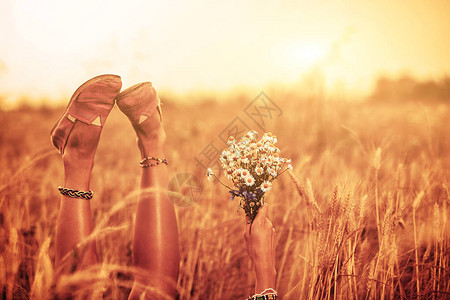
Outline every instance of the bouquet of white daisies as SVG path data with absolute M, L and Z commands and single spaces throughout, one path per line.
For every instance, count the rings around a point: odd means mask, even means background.
M 239 205 L 244 211 L 250 222 L 253 221 L 260 207 L 264 205 L 264 201 L 265 193 L 269 191 L 272 187 L 272 182 L 279 176 L 287 170 L 292 168 L 290 159 L 283 158 L 279 156 L 280 151 L 275 145 L 277 142 L 277 138 L 269 132 L 264 134 L 262 138 L 258 141 L 256 140 L 257 132 L 251 129 L 238 143 L 231 135 L 227 143 L 228 147 L 221 154 L 219 158 L 225 175 L 233 182 L 234 188 L 231 188 L 219 180 L 209 167 L 207 173 L 208 179 L 214 177 L 223 185 L 228 188 L 231 195 L 231 200 L 239 197 Z

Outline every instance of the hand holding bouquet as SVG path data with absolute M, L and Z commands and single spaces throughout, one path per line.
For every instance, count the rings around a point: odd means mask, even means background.
M 209 167 L 207 174 L 209 179 L 213 176 L 223 185 L 228 188 L 232 201 L 236 197 L 240 199 L 239 206 L 244 210 L 246 215 L 252 223 L 260 207 L 264 205 L 264 201 L 265 193 L 269 191 L 272 187 L 272 182 L 288 169 L 293 169 L 290 164 L 291 160 L 279 156 L 280 151 L 275 145 L 278 139 L 270 133 L 265 133 L 259 141 L 256 141 L 257 131 L 251 130 L 236 143 L 234 137 L 230 136 L 227 143 L 229 147 L 223 151 L 219 158 L 226 177 L 233 182 L 234 188 L 231 188 L 219 180 Z

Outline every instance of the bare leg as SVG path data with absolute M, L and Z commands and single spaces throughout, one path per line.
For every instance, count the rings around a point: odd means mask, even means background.
M 133 245 L 133 257 L 135 266 L 143 270 L 136 277 L 129 299 L 138 299 L 145 294 L 145 299 L 164 299 L 154 291 L 155 288 L 173 299 L 176 294 L 176 286 L 179 269 L 179 252 L 177 222 L 173 205 L 167 194 L 168 176 L 166 164 L 161 164 L 157 166 L 142 169 L 141 188 L 143 192 L 138 200 Z M 153 115 L 135 128 L 138 138 L 138 144 L 142 157 L 154 156 L 160 158 L 165 158 L 164 148 L 165 144 L 165 133 L 160 120 L 159 114 L 156 110 Z M 156 191 L 144 192 L 150 188 L 158 189 Z
M 90 206 L 90 200 L 87 200 L 62 196 L 61 199 L 56 232 L 56 257 L 55 262 L 57 273 L 65 273 L 77 268 L 96 263 L 97 262 L 95 242 L 90 242 L 86 246 L 74 252 L 76 245 L 82 241 L 92 232 L 93 228 Z M 65 173 L 65 180 L 64 187 L 86 191 L 90 189 L 90 181 L 94 158 L 98 143 L 101 131 L 101 127 L 90 125 L 77 121 L 70 135 L 63 157 Z M 75 254 L 78 260 L 73 260 Z M 76 261 L 76 265 L 72 264 Z

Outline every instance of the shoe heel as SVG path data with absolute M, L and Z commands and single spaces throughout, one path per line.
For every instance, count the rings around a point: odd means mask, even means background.
M 75 122 L 68 119 L 69 118 L 64 117 L 57 123 L 51 134 L 51 140 L 52 144 L 56 147 L 60 154 L 62 155 L 64 154 L 64 150 L 66 146 L 68 138 L 74 126 Z

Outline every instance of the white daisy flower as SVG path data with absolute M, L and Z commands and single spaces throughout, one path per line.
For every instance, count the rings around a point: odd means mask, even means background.
M 246 177 L 250 175 L 251 175 L 249 171 L 247 169 L 243 169 L 241 173 L 241 177 L 245 178 Z
M 276 169 L 275 171 L 273 168 L 268 168 L 268 171 L 271 176 L 276 177 L 277 175 Z
M 256 166 L 255 171 L 257 175 L 262 175 L 264 170 L 263 169 L 262 167 L 257 167 Z
M 207 174 L 206 172 L 207 178 L 210 182 L 212 178 L 212 177 L 214 174 L 211 168 L 207 168 Z
M 238 144 L 239 145 L 244 146 L 251 142 L 251 139 L 248 137 L 244 136 Z
M 253 176 L 251 175 L 250 175 L 245 178 L 243 179 L 246 181 L 244 181 L 247 186 L 253 186 L 255 182 L 255 180 Z
M 272 186 L 271 182 L 267 181 L 265 181 L 260 185 L 260 189 L 264 192 L 269 192 L 267 191 L 271 190 Z
M 235 143 L 235 140 L 233 136 L 230 136 L 227 142 L 227 146 L 228 144 L 229 146 Z
M 240 177 L 241 175 L 241 171 L 242 173 L 243 169 L 239 168 L 235 170 L 233 175 Z

